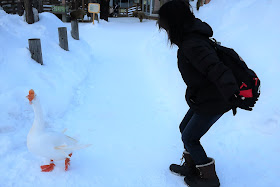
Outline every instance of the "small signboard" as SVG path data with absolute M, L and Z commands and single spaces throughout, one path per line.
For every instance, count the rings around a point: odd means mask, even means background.
M 100 11 L 100 4 L 96 3 L 89 3 L 88 6 L 88 12 L 91 13 L 99 13 Z
M 69 7 L 67 6 L 52 6 L 52 12 L 55 13 L 62 14 L 66 12 L 66 10 L 67 12 Z

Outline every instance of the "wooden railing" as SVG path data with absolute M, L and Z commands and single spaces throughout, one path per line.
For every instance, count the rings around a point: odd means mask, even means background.
M 0 0 L 0 5 L 3 9 L 5 12 L 12 14 L 16 14 L 18 9 L 18 2 L 15 0 Z
M 133 12 L 136 11 L 141 11 L 141 6 L 139 4 L 135 4 L 134 6 L 126 8 L 120 8 L 119 15 L 120 16 L 127 17 L 131 17 L 133 16 Z

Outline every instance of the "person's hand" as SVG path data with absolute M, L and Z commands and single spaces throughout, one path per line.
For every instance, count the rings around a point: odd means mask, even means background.
M 230 102 L 234 107 L 238 107 L 245 110 L 252 111 L 252 109 L 254 106 L 256 102 L 254 99 L 250 98 L 246 98 L 241 96 L 237 94 L 235 94 L 231 97 Z

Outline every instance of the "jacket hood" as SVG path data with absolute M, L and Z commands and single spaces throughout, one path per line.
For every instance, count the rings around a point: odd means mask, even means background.
M 188 35 L 189 33 L 193 33 L 200 34 L 204 35 L 208 37 L 212 37 L 213 35 L 213 31 L 211 27 L 205 22 L 202 22 L 200 19 L 196 18 L 195 19 L 194 23 L 191 28 L 185 28 L 185 34 Z

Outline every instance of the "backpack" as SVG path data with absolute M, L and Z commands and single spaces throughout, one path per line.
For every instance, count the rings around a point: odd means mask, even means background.
M 219 58 L 224 64 L 232 70 L 233 74 L 235 77 L 240 90 L 240 95 L 242 99 L 250 98 L 251 99 L 256 102 L 258 99 L 260 95 L 260 80 L 254 71 L 248 68 L 246 64 L 243 60 L 233 49 L 222 46 L 220 42 L 217 42 L 214 38 L 208 39 L 208 40 L 213 47 L 214 47 Z M 232 112 L 236 113 L 236 108 L 232 110 L 234 111 Z

